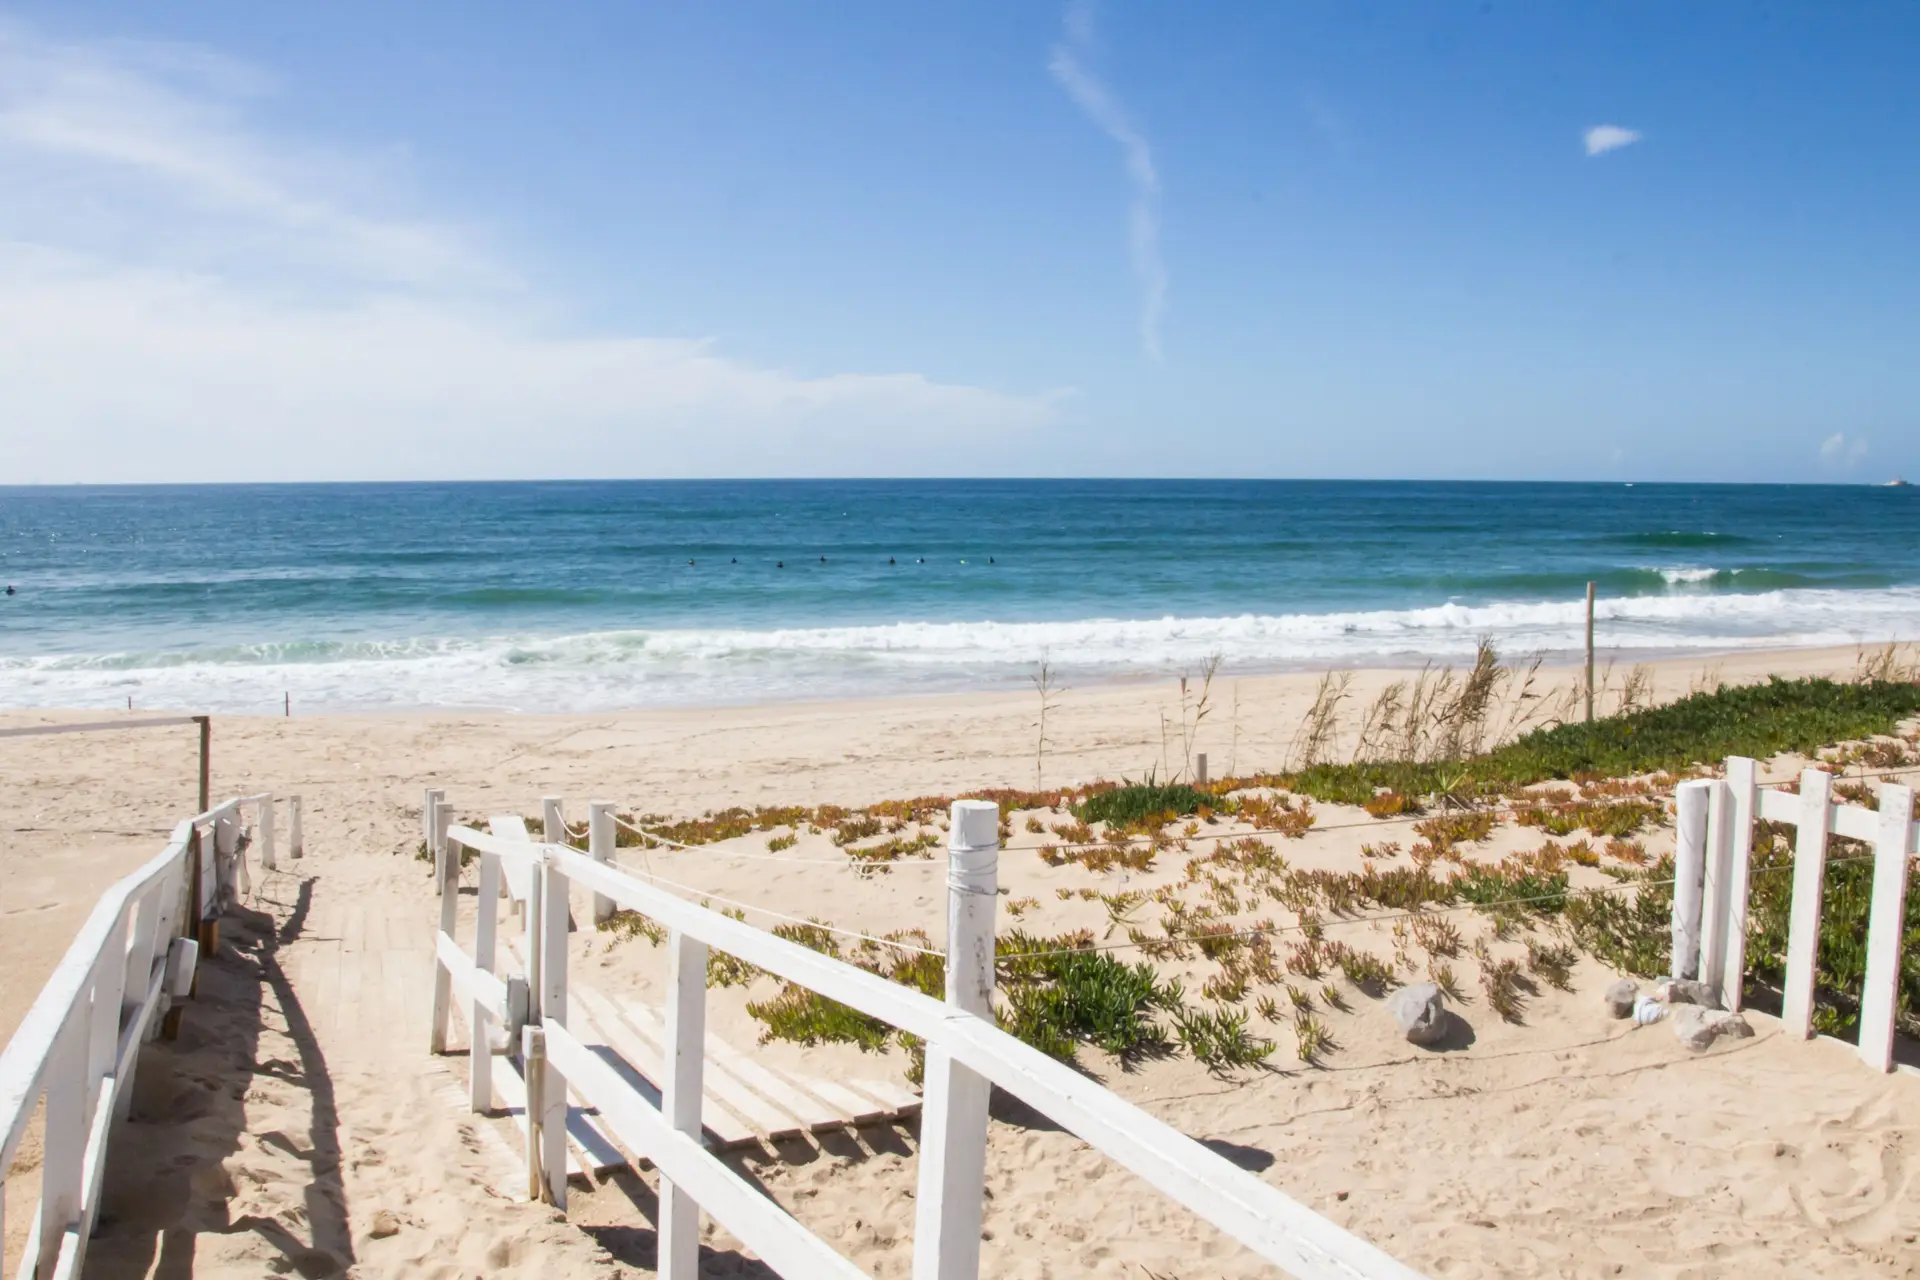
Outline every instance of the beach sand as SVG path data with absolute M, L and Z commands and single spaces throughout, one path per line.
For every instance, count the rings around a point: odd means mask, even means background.
M 148 1049 L 135 1086 L 134 1121 L 117 1134 L 90 1275 L 604 1276 L 651 1267 L 651 1173 L 575 1190 L 570 1221 L 517 1199 L 511 1126 L 464 1112 L 465 1057 L 426 1053 L 435 900 L 415 851 L 422 787 L 442 785 L 463 821 L 537 811 L 541 794 L 563 795 L 576 822 L 590 797 L 678 817 L 736 804 L 845 804 L 1036 783 L 1036 695 L 1017 693 L 576 716 L 433 713 L 215 721 L 214 796 L 268 789 L 304 797 L 307 858 L 263 877 L 204 973 L 180 1040 Z M 1215 1077 L 1185 1058 L 1123 1068 L 1093 1053 L 1086 1065 L 1115 1090 L 1419 1269 L 1435 1276 L 1558 1275 L 1920 1276 L 1920 1077 L 1868 1073 L 1842 1045 L 1789 1043 L 1762 1013 L 1753 1038 L 1692 1055 L 1662 1026 L 1634 1031 L 1604 1014 L 1598 994 L 1614 974 L 1583 960 L 1567 993 L 1542 988 L 1516 1025 L 1487 1011 L 1461 962 L 1469 1034 L 1445 1053 L 1411 1049 L 1379 1003 L 1357 994 L 1324 1015 L 1337 1047 L 1315 1068 L 1297 1063 L 1283 1029 L 1273 1070 Z M 103 886 L 157 850 L 194 798 L 195 731 L 185 728 L 1 741 L 0 872 L 12 890 L 0 935 L 0 1033 L 11 1030 Z M 1258 1261 L 1079 1142 L 1012 1104 L 1000 1106 L 990 1140 L 983 1275 L 1215 1277 L 1269 1274 Z M 875 1276 L 909 1274 L 916 1140 L 910 1124 L 732 1157 L 786 1207 Z M 934 861 L 863 879 L 837 865 L 825 836 L 804 836 L 788 866 L 709 854 L 765 847 L 763 836 L 717 850 L 644 855 L 651 871 L 710 894 L 867 931 L 922 927 L 940 942 L 944 894 Z M 1178 691 L 1168 681 L 1067 690 L 1049 715 L 1039 781 L 1052 786 L 1179 768 L 1180 747 L 1163 747 L 1162 717 L 1177 717 Z M 1196 741 L 1217 777 L 1286 763 L 1316 678 L 1224 676 Z M 1178 858 L 1126 881 L 1012 851 L 1002 859 L 1001 929 L 1105 928 L 1104 909 L 1055 889 L 1149 887 L 1178 877 Z M 583 930 L 573 941 L 573 981 L 606 991 L 658 996 L 666 963 L 660 949 Z M 1851 670 L 1849 649 L 1652 664 L 1653 696 L 1676 697 L 1704 679 Z M 1368 831 L 1320 805 L 1320 829 L 1285 848 L 1294 865 L 1354 868 Z M 903 1059 L 778 1044 L 757 1051 L 792 1071 L 899 1078 Z M 712 993 L 713 1030 L 750 1050 L 759 1029 L 743 1010 L 751 988 Z M 38 1154 L 30 1141 L 8 1185 L 7 1263 L 16 1257 Z M 706 1275 L 765 1275 L 717 1231 Z M 1404 672 L 1356 672 L 1350 710 Z M 1353 923 L 1338 936 L 1386 951 L 1384 926 Z M 1504 828 L 1479 857 L 1537 843 L 1537 835 Z M 1543 706 L 1578 677 L 1565 669 L 1542 673 Z M 23 712 L 0 715 L 0 726 L 82 717 Z M 1017 826 L 1013 850 L 1041 840 Z M 1016 923 L 1004 907 L 1036 899 Z

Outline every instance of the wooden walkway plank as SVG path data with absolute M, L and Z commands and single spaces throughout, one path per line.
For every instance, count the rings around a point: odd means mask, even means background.
M 661 1092 L 654 1083 L 663 1075 L 663 1064 L 658 1047 L 644 1039 L 625 1022 L 608 999 L 590 988 L 576 985 L 570 993 L 583 1011 L 587 1012 L 600 1036 L 646 1083 L 649 1100 L 657 1108 Z M 759 1135 L 750 1118 L 739 1116 L 709 1093 L 703 1094 L 702 1124 L 715 1146 L 721 1149 L 755 1143 Z

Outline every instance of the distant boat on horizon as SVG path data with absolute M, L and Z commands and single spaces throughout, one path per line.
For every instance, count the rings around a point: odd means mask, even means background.
M 1882 487 L 1913 487 L 1911 483 L 1903 478 L 1899 477 L 1883 483 Z

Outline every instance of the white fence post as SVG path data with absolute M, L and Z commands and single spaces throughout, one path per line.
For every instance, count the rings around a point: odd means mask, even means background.
M 476 899 L 474 961 L 477 972 L 494 973 L 499 887 L 502 878 L 500 856 L 496 853 L 482 851 L 478 893 Z M 476 995 L 470 1009 L 469 1025 L 471 1034 L 469 1054 L 471 1110 L 478 1114 L 492 1110 L 492 1040 L 486 1003 Z
M 426 788 L 424 792 L 422 820 L 422 836 L 423 844 L 434 863 L 436 878 L 436 892 L 438 892 L 443 873 L 438 837 L 440 827 L 436 810 L 445 803 L 445 790 L 441 788 Z
M 568 936 L 570 887 L 568 877 L 542 857 L 538 878 L 542 881 L 538 945 L 542 962 L 539 976 L 541 1020 L 566 1026 L 567 1017 Z M 541 1123 L 541 1145 L 539 1159 L 554 1205 L 565 1210 L 567 1189 L 567 1085 L 563 1075 L 549 1059 L 545 1065 L 540 1096 L 529 1095 L 529 1112 L 538 1107 Z
M 1678 978 L 1696 979 L 1700 972 L 1702 909 L 1706 860 L 1708 812 L 1714 781 L 1694 780 L 1680 784 L 1675 793 L 1676 844 L 1672 950 L 1669 973 Z
M 670 936 L 670 970 L 666 1013 L 667 1037 L 661 1109 L 668 1124 L 698 1142 L 701 1137 L 706 988 L 708 946 L 676 930 Z M 660 1201 L 658 1268 L 662 1280 L 698 1280 L 700 1207 L 687 1190 L 662 1177 Z
M 50 1275 L 68 1225 L 79 1217 L 82 1199 L 83 1158 L 88 1136 L 87 1111 L 91 1091 L 86 1087 L 85 1075 L 89 1046 L 89 1002 L 82 997 L 65 1020 L 49 1056 L 44 1097 L 42 1184 L 39 1217 L 39 1268 L 28 1273 L 40 1277 Z
M 1785 1034 L 1802 1039 L 1811 1038 L 1816 966 L 1831 808 L 1832 775 L 1810 767 L 1800 774 L 1800 798 L 1782 1001 L 1781 1025 Z
M 557 796 L 543 796 L 542 802 L 544 842 L 558 844 L 567 844 L 567 832 L 564 817 L 564 800 Z
M 258 832 L 261 864 L 264 870 L 277 870 L 277 859 L 275 817 L 275 797 L 269 792 L 262 795 L 258 803 Z
M 914 1280 L 974 1280 L 978 1276 L 990 1081 L 956 1062 L 945 1049 L 927 1045 L 916 1210 Z M 957 1011 L 991 1021 L 994 972 L 999 810 L 993 801 L 961 800 L 952 805 L 948 873 L 948 940 L 945 971 L 946 999 Z
M 1716 992 L 1727 1009 L 1737 1011 L 1741 1004 L 1744 971 L 1745 939 L 1752 833 L 1757 797 L 1755 761 L 1731 756 L 1726 762 L 1726 778 L 1715 785 L 1709 815 L 1709 836 L 1703 896 L 1701 980 Z
M 1913 790 L 1909 785 L 1886 783 L 1880 789 L 1866 963 L 1860 1014 L 1859 1053 L 1864 1063 L 1882 1073 L 1892 1070 L 1895 1021 L 1901 977 L 1901 952 L 1905 922 L 1905 904 L 1908 887 L 1908 860 L 1912 839 Z
M 437 890 L 441 898 L 438 930 L 450 937 L 455 936 L 458 905 L 458 886 L 457 882 L 458 854 L 453 850 L 458 846 L 443 838 L 443 855 L 436 863 Z M 452 1002 L 452 977 L 447 967 L 436 960 L 434 967 L 434 989 L 430 1043 L 430 1052 L 441 1055 L 446 1050 Z
M 1755 760 L 1734 756 L 1727 761 L 1727 782 L 1731 792 L 1731 849 L 1727 866 L 1728 909 L 1725 959 L 1722 972 L 1721 998 L 1726 1010 L 1737 1012 L 1742 1008 L 1752 838 L 1758 802 L 1757 767 Z
M 596 862 L 611 865 L 617 840 L 614 816 L 616 804 L 609 801 L 592 801 L 589 805 L 589 854 Z M 596 925 L 609 919 L 614 912 L 616 905 L 611 898 L 597 892 L 593 896 L 593 919 Z
M 300 794 L 289 795 L 289 854 L 291 859 L 299 860 L 304 858 L 304 848 L 302 818 L 302 800 Z

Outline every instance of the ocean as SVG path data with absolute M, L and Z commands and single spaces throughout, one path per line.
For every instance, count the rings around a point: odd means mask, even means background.
M 0 598 L 0 707 L 105 706 L 256 712 L 461 707 L 569 711 L 1022 687 L 1043 655 L 1069 683 L 1166 675 L 1220 653 L 1229 673 L 1462 659 L 1486 635 L 1506 654 L 1571 659 L 1582 645 L 1585 582 L 1598 583 L 1598 645 L 1621 658 L 1920 638 L 1920 489 L 1796 486 L 1089 480 L 1083 481 L 554 482 L 279 486 L 0 488 L 0 575 L 17 593 Z

